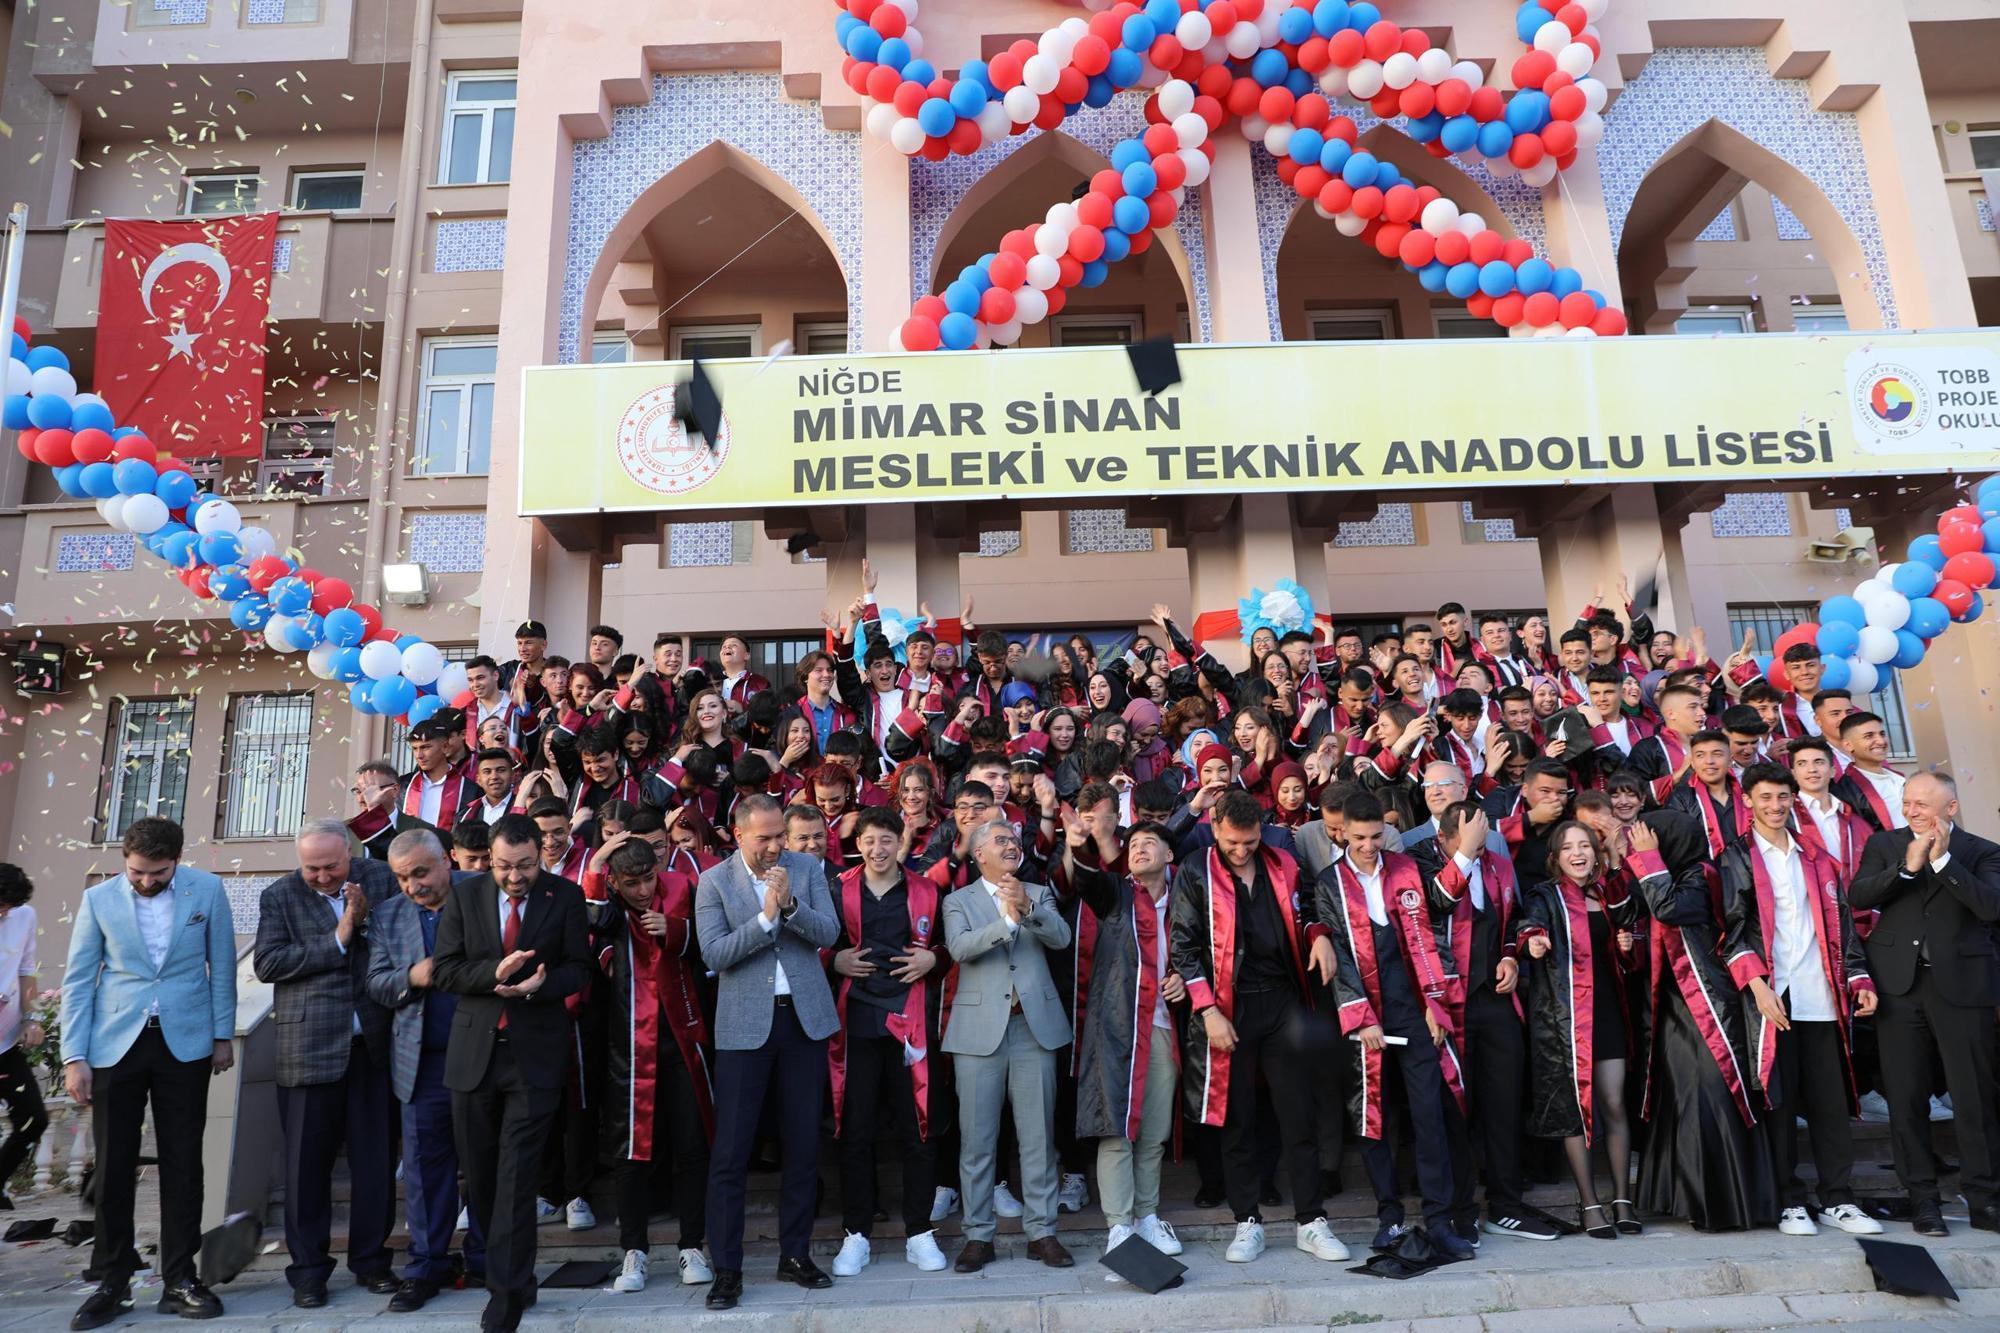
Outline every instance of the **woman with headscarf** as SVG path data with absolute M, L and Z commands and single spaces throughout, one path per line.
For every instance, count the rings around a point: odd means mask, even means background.
M 1161 737 L 1162 717 L 1159 707 L 1149 699 L 1134 699 L 1126 705 L 1122 715 L 1127 725 L 1127 741 L 1128 767 L 1135 782 L 1144 782 L 1160 775 L 1171 765 L 1173 755 Z

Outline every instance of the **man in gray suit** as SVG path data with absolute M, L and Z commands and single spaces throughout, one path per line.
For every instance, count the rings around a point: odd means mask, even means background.
M 817 1152 L 822 1093 L 827 1075 L 827 1040 L 840 1024 L 818 951 L 836 942 L 839 928 L 819 858 L 784 851 L 785 819 L 778 801 L 758 793 L 738 799 L 732 820 L 738 853 L 702 874 L 696 894 L 695 919 L 702 957 L 718 979 L 715 1031 L 715 1128 L 707 1195 L 708 1236 L 715 1275 L 705 1302 L 710 1309 L 733 1309 L 741 1296 L 745 1179 L 767 1086 L 775 1079 L 780 1087 L 778 1115 L 782 1157 L 779 1278 L 809 1289 L 827 1288 L 833 1281 L 807 1254 L 817 1194 Z
M 1404 850 L 1416 858 L 1428 878 L 1436 876 L 1450 856 L 1449 852 L 1441 850 L 1438 841 L 1438 820 L 1445 808 L 1468 798 L 1469 789 L 1465 774 L 1456 764 L 1435 760 L 1424 768 L 1421 784 L 1422 797 L 1430 819 L 1404 834 Z M 1512 853 L 1497 819 L 1490 820 L 1486 840 L 1486 849 L 1511 863 Z
M 988 822 L 973 829 L 968 850 L 981 878 L 947 897 L 943 909 L 945 944 L 958 966 L 958 985 L 942 1046 L 953 1055 L 960 1103 L 961 1173 L 966 1243 L 954 1267 L 961 1273 L 976 1272 L 995 1259 L 993 1193 L 1003 1106 L 1011 1102 L 1022 1162 L 1021 1184 L 1029 1254 L 1051 1267 L 1070 1268 L 1074 1259 L 1055 1237 L 1058 1195 L 1058 1164 L 1053 1143 L 1056 1072 L 1054 1053 L 1071 1042 L 1072 1030 L 1047 965 L 1045 951 L 1067 948 L 1073 935 L 1046 885 L 1023 885 L 1016 876 L 1023 859 L 1019 837 L 1006 822 Z
M 421 827 L 396 834 L 385 856 L 403 891 L 375 908 L 370 925 L 367 995 L 392 1012 L 391 1086 L 400 1107 L 403 1148 L 403 1185 L 410 1244 L 404 1279 L 389 1303 L 390 1312 L 414 1312 L 455 1280 L 449 1249 L 460 1207 L 458 1170 L 450 1092 L 444 1081 L 446 1057 L 458 996 L 433 986 L 432 963 L 439 919 L 448 893 L 461 882 L 479 880 L 477 873 L 451 871 L 438 835 Z M 470 1217 L 464 1252 L 465 1270 L 484 1280 L 485 1260 L 482 1219 Z
M 381 1295 L 397 1290 L 388 1238 L 393 1226 L 393 1160 L 385 1130 L 391 1106 L 388 1076 L 388 1012 L 366 996 L 369 914 L 398 893 L 395 877 L 384 861 L 352 857 L 348 830 L 339 820 L 307 822 L 296 838 L 298 867 L 263 891 L 253 958 L 256 978 L 274 987 L 278 1105 L 286 1139 L 286 1240 L 292 1262 L 286 1269 L 296 1307 L 323 1308 L 335 1262 L 330 1252 L 333 1205 L 332 1172 L 339 1149 L 346 1148 L 351 1178 L 348 1263 L 358 1283 Z

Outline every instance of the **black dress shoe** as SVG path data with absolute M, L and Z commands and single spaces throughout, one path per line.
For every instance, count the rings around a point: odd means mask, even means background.
M 717 1269 L 705 1298 L 706 1309 L 728 1311 L 736 1307 L 744 1290 L 741 1270 Z
M 1970 1212 L 1970 1224 L 1973 1229 L 1992 1232 L 2000 1232 L 2000 1205 L 1989 1205 L 1981 1207 L 1973 1207 Z
M 1945 1237 L 1949 1232 L 1942 1216 L 1941 1207 L 1937 1200 L 1913 1203 L 1911 1222 L 1913 1230 L 1920 1235 L 1932 1237 Z
M 830 1288 L 833 1284 L 833 1277 L 817 1267 L 809 1257 L 780 1258 L 775 1275 L 779 1280 L 792 1282 L 804 1288 L 813 1290 Z
M 483 1333 L 515 1333 L 521 1322 L 523 1306 L 519 1300 L 511 1300 L 501 1293 L 492 1294 L 482 1313 L 480 1325 Z
M 438 1294 L 439 1288 L 436 1283 L 417 1279 L 407 1279 L 399 1284 L 387 1307 L 389 1312 L 413 1312 L 420 1309 Z
M 1225 1201 L 1225 1192 L 1219 1187 L 1212 1189 L 1205 1186 L 1198 1189 L 1193 1199 L 1194 1207 L 1207 1209 L 1220 1207 Z
M 329 1301 L 325 1283 L 310 1283 L 294 1289 L 293 1303 L 297 1308 L 308 1309 L 324 1308 Z
M 381 1271 L 364 1275 L 358 1273 L 355 1277 L 356 1284 L 363 1287 L 373 1294 L 386 1295 L 398 1292 L 402 1284 L 392 1271 L 386 1269 Z
M 960 1273 L 977 1273 L 996 1259 L 995 1247 L 989 1242 L 974 1241 L 966 1242 L 954 1265 L 956 1271 Z
M 484 1269 L 466 1269 L 461 1273 L 460 1284 L 464 1289 L 473 1290 L 483 1290 L 486 1285 L 486 1275 Z
M 156 1305 L 157 1313 L 173 1314 L 185 1319 L 208 1319 L 220 1316 L 223 1312 L 223 1305 L 213 1292 L 192 1278 L 165 1286 Z
M 132 1306 L 129 1282 L 103 1283 L 85 1300 L 72 1317 L 69 1326 L 71 1330 L 86 1330 L 100 1327 L 117 1319 Z

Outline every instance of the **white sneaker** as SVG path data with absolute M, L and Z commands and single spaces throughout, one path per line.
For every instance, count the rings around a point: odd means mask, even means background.
M 545 1224 L 563 1216 L 563 1210 L 545 1199 L 538 1197 L 536 1201 L 536 1219 L 538 1224 Z
M 1136 1234 L 1134 1227 L 1122 1224 L 1116 1224 L 1109 1227 L 1104 1248 L 1106 1255 L 1113 1251 Z
M 935 1240 L 935 1231 L 928 1231 L 906 1238 L 905 1251 L 906 1262 L 925 1272 L 935 1272 L 945 1270 L 948 1261 Z
M 1812 1236 L 1818 1234 L 1818 1228 L 1804 1207 L 1789 1207 L 1782 1210 L 1778 1228 L 1782 1234 L 1797 1236 Z
M 1058 1211 L 1074 1213 L 1082 1211 L 1087 1205 L 1089 1200 L 1086 1176 L 1076 1173 L 1067 1173 L 1062 1175 L 1058 1197 Z
M 1872 1091 L 1862 1095 L 1858 1100 L 1859 1119 L 1869 1123 L 1887 1123 L 1890 1118 L 1890 1111 L 1883 1093 Z
M 846 1278 L 858 1276 L 869 1264 L 872 1258 L 871 1244 L 867 1238 L 857 1233 L 847 1232 L 842 1245 L 831 1265 L 832 1274 L 836 1277 Z
M 992 1198 L 992 1208 L 997 1217 L 1018 1218 L 1024 1215 L 1024 1206 L 1003 1181 L 995 1185 Z
M 713 1280 L 713 1271 L 705 1255 L 698 1249 L 683 1249 L 679 1252 L 678 1261 L 681 1285 L 690 1286 L 707 1284 Z
M 593 1210 L 585 1198 L 579 1197 L 570 1200 L 565 1209 L 565 1225 L 569 1231 L 584 1231 L 592 1229 L 597 1225 Z
M 455 1230 L 464 1231 L 469 1229 L 469 1208 L 462 1207 L 456 1219 Z
M 1264 1229 L 1260 1221 L 1251 1220 L 1237 1223 L 1235 1237 L 1226 1250 L 1225 1260 L 1235 1263 L 1247 1263 L 1253 1261 L 1263 1253 L 1266 1247 Z
M 635 1293 L 645 1290 L 649 1266 L 649 1257 L 646 1251 L 633 1249 L 625 1252 L 622 1270 L 613 1283 L 613 1290 L 623 1293 Z
M 1170 1256 L 1180 1255 L 1184 1248 L 1173 1227 L 1155 1214 L 1138 1220 L 1134 1228 L 1137 1234 L 1160 1253 Z
M 1948 1121 L 1954 1119 L 1955 1112 L 1949 1093 L 1941 1096 L 1931 1097 L 1929 1118 L 1933 1121 Z
M 933 1223 L 944 1221 L 960 1208 L 960 1195 L 958 1190 L 948 1187 L 940 1186 L 936 1188 L 930 1219 Z
M 1884 1229 L 1879 1221 L 1868 1215 L 1853 1203 L 1844 1203 L 1821 1211 L 1818 1218 L 1819 1222 L 1849 1234 L 1872 1235 L 1883 1233 Z
M 1322 1217 L 1297 1228 L 1296 1243 L 1298 1249 L 1326 1261 L 1345 1261 L 1351 1257 L 1348 1249 L 1334 1234 L 1327 1220 Z

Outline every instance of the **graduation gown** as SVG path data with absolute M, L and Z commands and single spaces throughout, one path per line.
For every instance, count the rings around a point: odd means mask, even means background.
M 934 1054 L 956 980 L 955 966 L 943 943 L 942 897 L 934 882 L 906 870 L 903 877 L 910 923 L 910 948 L 930 950 L 938 960 L 930 973 L 909 985 L 902 1011 L 889 1017 L 888 1032 L 923 1053 L 910 1068 L 919 1137 L 931 1139 L 936 1066 Z M 847 1039 L 849 1006 L 854 978 L 841 976 L 834 1000 L 840 1024 L 828 1041 L 828 1060 L 836 1137 L 841 1133 L 847 1068 Z M 862 895 L 867 892 L 864 867 L 858 866 L 840 875 L 834 887 L 842 935 L 837 947 L 854 947 L 863 939 Z M 887 960 L 876 960 L 878 968 L 892 966 Z
M 1169 949 L 1170 914 L 1157 913 L 1151 896 L 1133 877 L 1097 866 L 1094 846 L 1075 855 L 1074 888 L 1087 916 L 1097 923 L 1088 986 L 1080 991 L 1075 1021 L 1077 1032 L 1077 1137 L 1084 1138 L 1117 1137 L 1136 1140 L 1143 1112 L 1152 1045 L 1150 1035 L 1159 995 L 1161 955 Z
M 1537 884 L 1524 895 L 1517 937 L 1528 1020 L 1529 1086 L 1528 1133 L 1545 1138 L 1583 1137 L 1587 1145 L 1594 1141 L 1594 1030 L 1596 972 L 1586 898 L 1582 888 L 1563 878 Z M 1629 930 L 1638 922 L 1642 908 L 1621 876 L 1609 877 L 1602 885 L 1602 907 L 1613 930 Z M 1534 960 L 1525 946 L 1537 936 L 1549 940 L 1549 952 Z
M 700 1000 L 701 963 L 692 919 L 696 880 L 678 870 L 660 871 L 651 909 L 666 917 L 666 936 L 657 938 L 642 929 L 640 915 L 617 898 L 595 912 L 601 918 L 593 933 L 600 970 L 609 981 L 595 989 L 601 1000 L 605 1039 L 604 1094 L 599 1107 L 603 1152 L 613 1160 L 649 1161 L 655 1159 L 655 1127 L 663 1060 L 679 1059 L 687 1070 L 705 1131 L 712 1142 L 714 1131 L 714 1102 L 707 1028 Z

